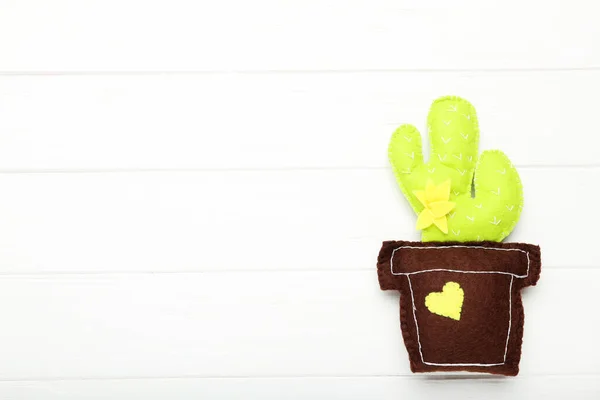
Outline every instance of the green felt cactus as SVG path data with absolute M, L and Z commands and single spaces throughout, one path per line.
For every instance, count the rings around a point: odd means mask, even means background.
M 450 183 L 449 203 L 455 205 L 449 212 L 444 208 L 445 218 L 442 224 L 431 224 L 422 230 L 422 241 L 501 241 L 510 233 L 518 221 L 523 203 L 523 193 L 519 175 L 505 154 L 497 150 L 484 151 L 478 158 L 479 127 L 475 109 L 468 101 L 458 97 L 449 96 L 437 99 L 432 104 L 428 118 L 428 127 L 431 146 L 431 157 L 426 164 L 423 159 L 421 136 L 413 125 L 402 125 L 394 132 L 389 147 L 389 158 L 399 185 L 415 212 L 419 213 L 419 221 L 429 210 L 423 203 L 424 192 L 429 181 L 429 189 L 437 190 Z M 474 197 L 472 197 L 472 186 L 474 182 Z M 447 222 L 447 233 L 443 230 Z

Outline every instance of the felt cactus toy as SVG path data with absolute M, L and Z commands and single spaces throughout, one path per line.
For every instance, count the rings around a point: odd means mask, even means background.
M 428 127 L 431 146 L 431 156 L 429 162 L 424 163 L 423 158 L 421 137 L 417 129 L 411 125 L 403 125 L 396 130 L 392 137 L 389 147 L 389 158 L 401 189 L 416 213 L 421 214 L 426 207 L 414 194 L 424 190 L 429 182 L 430 188 L 434 185 L 451 185 L 448 200 L 456 205 L 447 214 L 447 230 L 433 224 L 423 229 L 422 241 L 501 241 L 510 233 L 518 221 L 523 206 L 523 192 L 519 175 L 505 154 L 497 150 L 485 151 L 478 157 L 479 128 L 475 110 L 471 104 L 465 100 L 457 97 L 442 97 L 434 102 L 429 112 Z M 472 185 L 474 181 L 474 197 L 472 197 Z
M 518 173 L 504 153 L 497 150 L 485 151 L 478 157 L 479 128 L 477 116 L 472 105 L 464 99 L 449 96 L 433 101 L 428 118 L 428 128 L 431 145 L 430 161 L 424 163 L 421 137 L 415 126 L 403 125 L 394 132 L 388 149 L 390 161 L 401 190 L 418 216 L 416 226 L 422 233 L 422 242 L 398 241 L 385 241 L 380 251 L 377 264 L 379 283 L 382 290 L 399 290 L 401 327 L 412 372 L 450 371 L 460 370 L 508 375 L 516 375 L 519 370 L 524 318 L 520 289 L 537 283 L 542 265 L 539 246 L 522 243 L 500 243 L 515 227 L 523 208 L 523 189 Z

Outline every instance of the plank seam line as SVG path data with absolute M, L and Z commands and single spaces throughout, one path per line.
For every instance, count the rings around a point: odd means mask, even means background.
M 284 167 L 262 168 L 258 167 L 220 168 L 120 168 L 76 169 L 0 169 L 0 174 L 13 175 L 24 174 L 22 175 L 35 174 L 103 174 L 134 173 L 138 174 L 149 173 L 212 173 L 216 172 L 229 173 L 247 172 L 252 173 L 260 172 L 264 173 L 316 171 L 381 171 L 390 169 L 386 166 L 361 166 L 357 167 L 347 166 L 340 166 L 338 167 Z M 593 170 L 600 169 L 600 164 L 589 164 L 585 165 L 567 164 L 552 164 L 545 165 L 542 164 L 538 165 L 515 165 L 519 170 L 555 170 L 559 169 L 570 170 Z
M 364 268 L 359 268 L 351 269 L 346 268 L 342 269 L 253 269 L 243 270 L 239 269 L 227 270 L 219 269 L 211 270 L 189 271 L 182 270 L 178 271 L 168 271 L 164 270 L 150 271 L 62 271 L 44 272 L 40 271 L 36 272 L 0 272 L 0 279 L 15 278 L 38 278 L 42 279 L 54 277 L 66 277 L 71 276 L 75 277 L 92 276 L 120 276 L 129 275 L 133 276 L 148 275 L 187 275 L 214 274 L 239 274 L 270 273 L 283 274 L 290 273 L 294 274 L 303 273 L 374 273 L 374 269 Z M 545 270 L 553 270 L 557 271 L 562 270 L 583 270 L 596 271 L 600 270 L 600 266 L 550 266 L 544 265 Z
M 161 75 L 204 75 L 227 74 L 256 75 L 279 74 L 353 74 L 376 73 L 509 73 L 522 72 L 541 73 L 564 72 L 595 72 L 600 71 L 600 66 L 587 66 L 585 67 L 561 67 L 551 68 L 529 67 L 499 68 L 390 68 L 342 69 L 250 69 L 213 70 L 211 69 L 203 70 L 112 70 L 114 71 L 91 70 L 87 71 L 77 70 L 70 71 L 66 70 L 46 71 L 37 70 L 23 71 L 10 70 L 0 71 L 0 76 L 113 76 L 136 75 L 140 76 Z
M 263 380 L 270 379 L 353 379 L 361 378 L 366 379 L 404 378 L 411 379 L 436 380 L 454 380 L 458 379 L 473 380 L 498 380 L 505 381 L 504 377 L 452 374 L 421 376 L 416 376 L 410 373 L 404 374 L 385 374 L 363 375 L 281 375 L 273 376 L 265 375 L 261 376 L 243 375 L 228 376 L 210 375 L 139 376 L 124 376 L 120 377 L 110 376 L 102 377 L 87 376 L 77 377 L 44 377 L 5 379 L 0 377 L 0 383 L 21 382 L 49 382 L 72 381 L 109 381 L 113 380 L 117 381 L 140 380 L 179 380 L 202 379 L 222 380 L 251 379 Z M 600 373 L 583 373 L 561 374 L 544 373 L 538 374 L 522 374 L 518 377 L 512 379 L 522 379 L 548 377 L 600 377 Z

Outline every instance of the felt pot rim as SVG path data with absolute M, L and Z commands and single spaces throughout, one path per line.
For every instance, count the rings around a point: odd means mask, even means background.
M 453 272 L 469 274 L 502 274 L 511 276 L 523 287 L 535 284 L 539 278 L 541 263 L 540 249 L 537 245 L 513 242 L 506 243 L 485 241 L 479 242 L 433 242 L 399 241 L 384 241 L 378 258 L 377 267 L 380 279 L 381 289 L 400 289 L 396 279 L 429 272 Z
M 494 273 L 511 275 L 517 278 L 524 278 L 528 276 L 531 263 L 530 250 L 523 249 L 522 246 L 508 247 L 461 245 L 450 245 L 438 244 L 431 246 L 421 244 L 417 246 L 413 245 L 401 245 L 394 248 L 390 260 L 390 271 L 392 275 L 410 275 L 435 271 L 442 271 L 466 273 Z M 457 250 L 463 255 L 467 254 L 470 259 L 467 264 L 462 260 L 460 266 L 455 260 Z

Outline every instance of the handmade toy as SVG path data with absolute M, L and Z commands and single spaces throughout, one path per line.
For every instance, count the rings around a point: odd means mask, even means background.
M 412 125 L 402 125 L 393 134 L 389 147 L 389 158 L 400 188 L 417 215 L 416 229 L 422 230 L 422 242 L 384 241 L 378 259 L 378 274 L 381 290 L 400 290 L 400 316 L 401 328 L 413 372 L 450 371 L 460 370 L 508 375 L 517 375 L 519 368 L 524 318 L 520 289 L 537 283 L 541 266 L 539 246 L 520 243 L 500 243 L 515 227 L 523 207 L 523 191 L 518 173 L 504 153 L 497 150 L 484 151 L 478 158 L 479 127 L 475 110 L 469 102 L 458 97 L 443 97 L 433 102 L 428 117 L 428 128 L 431 145 L 431 155 L 428 162 L 424 164 L 420 133 Z

